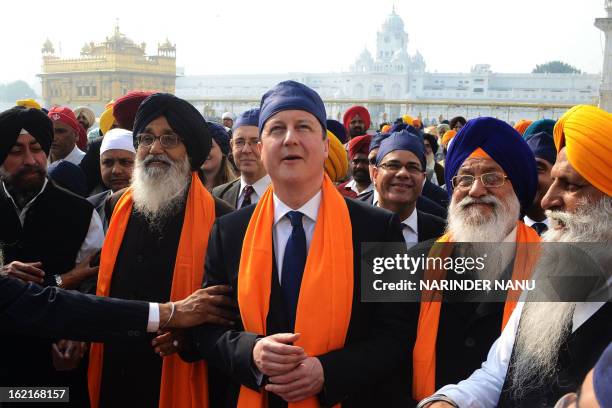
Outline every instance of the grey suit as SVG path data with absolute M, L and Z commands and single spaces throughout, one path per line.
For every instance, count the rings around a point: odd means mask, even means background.
M 240 194 L 240 177 L 230 182 L 214 187 L 212 191 L 213 196 L 221 199 L 230 204 L 233 208 L 237 208 L 238 198 Z

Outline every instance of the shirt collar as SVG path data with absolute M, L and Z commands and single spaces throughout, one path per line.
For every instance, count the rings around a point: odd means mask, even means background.
M 267 174 L 261 178 L 251 185 L 258 197 L 262 197 L 271 182 L 270 176 Z M 245 181 L 241 175 L 240 180 L 240 190 L 239 195 L 244 191 L 244 187 L 248 185 Z
M 549 222 L 548 218 L 546 218 L 542 221 L 536 221 L 530 218 L 529 216 L 525 215 L 523 220 L 526 225 L 530 227 L 537 222 L 539 222 L 544 223 L 548 228 L 549 226 Z
M 414 233 L 418 233 L 418 219 L 416 207 L 412 212 L 410 216 L 409 216 L 404 220 L 401 223 L 411 228 Z
M 3 180 L 1 183 L 7 198 L 9 198 L 18 214 L 22 224 L 24 223 L 25 214 L 37 198 L 37 197 L 43 193 L 48 183 L 48 180 L 45 176 L 43 185 L 40 191 L 20 210 L 17 206 L 13 198 L 10 194 Z
M 309 218 L 314 222 L 316 222 L 321 201 L 321 189 L 317 193 L 302 206 L 296 210 L 302 213 Z M 273 193 L 274 211 L 274 224 L 276 224 L 289 212 L 294 210 L 284 203 Z

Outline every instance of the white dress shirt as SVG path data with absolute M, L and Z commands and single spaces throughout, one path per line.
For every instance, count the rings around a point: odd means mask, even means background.
M 65 158 L 61 159 L 69 162 L 73 164 L 78 166 L 82 160 L 86 153 L 82 151 L 75 145 L 73 149 Z M 52 164 L 50 160 L 51 158 L 49 154 L 48 160 L 48 164 Z
M 267 174 L 261 178 L 257 181 L 251 185 L 254 190 L 250 197 L 251 199 L 251 204 L 257 203 L 270 184 L 271 182 L 270 176 Z M 241 208 L 241 206 L 244 200 L 244 188 L 249 184 L 245 182 L 244 178 L 242 176 L 240 179 L 240 190 L 237 202 L 237 208 Z
M 471 376 L 455 385 L 447 385 L 438 390 L 435 394 L 442 394 L 448 397 L 458 406 L 462 408 L 493 408 L 497 406 L 505 379 L 524 303 L 519 301 L 501 335 L 491 347 L 486 360 Z M 606 302 L 583 302 L 577 304 L 574 312 L 572 324 L 572 332 L 574 332 L 603 306 Z
M 274 193 L 273 197 L 274 209 L 273 240 L 274 250 L 275 255 L 279 282 L 282 282 L 282 271 L 283 259 L 286 245 L 293 228 L 289 219 L 287 213 L 294 210 L 284 203 Z M 306 237 L 307 250 L 309 250 L 313 235 L 316 222 L 321 201 L 321 191 L 318 191 L 314 196 L 301 207 L 295 210 L 304 214 L 302 221 Z
M 418 214 L 415 206 L 415 208 L 412 213 L 405 219 L 401 221 L 402 227 L 402 233 L 404 237 L 405 242 L 408 250 L 418 242 Z M 379 207 L 379 197 L 378 192 L 375 188 L 373 191 L 373 205 Z
M 104 233 L 102 223 L 97 211 L 93 210 L 87 234 L 86 235 L 76 256 L 75 263 L 77 264 L 84 260 L 85 258 L 101 248 L 104 240 Z M 3 181 L 2 186 L 7 197 L 11 201 L 23 227 L 28 210 L 39 196 L 46 189 L 49 180 L 45 178 L 43 187 L 39 193 L 33 198 L 20 210 L 9 193 Z M 54 214 L 49 214 L 50 218 Z
M 525 215 L 523 220 L 526 225 L 530 227 L 537 222 L 539 222 L 543 223 L 549 228 L 550 228 L 549 221 L 549 220 L 550 219 L 546 218 L 542 221 L 536 221 Z
M 352 178 L 345 186 L 345 188 L 348 188 L 355 192 L 358 196 L 374 190 L 374 183 L 370 183 L 370 185 L 360 192 L 358 190 L 356 181 Z

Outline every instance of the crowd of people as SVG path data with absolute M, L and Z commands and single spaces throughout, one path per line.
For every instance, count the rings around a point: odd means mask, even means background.
M 508 295 L 505 302 L 456 302 L 424 297 L 418 302 L 362 302 L 362 257 L 365 243 L 400 243 L 412 256 L 439 254 L 441 242 L 448 256 L 456 256 L 452 243 L 503 243 L 513 250 L 496 278 L 529 279 L 526 245 L 547 242 L 611 244 L 612 235 L 612 114 L 590 105 L 573 106 L 559 118 L 517 122 L 514 126 L 493 117 L 455 118 L 430 127 L 407 114 L 374 130 L 369 112 L 361 105 L 346 110 L 342 123 L 327 117 L 324 103 L 314 90 L 296 81 L 284 81 L 263 94 L 260 105 L 237 115 L 226 111 L 220 124 L 206 119 L 192 104 L 171 94 L 133 91 L 109 103 L 99 118 L 87 107 L 54 106 L 46 109 L 33 100 L 23 100 L 0 114 L 0 332 L 5 355 L 0 368 L 0 387 L 70 386 L 70 406 L 81 407 L 403 407 L 612 407 L 612 311 L 608 302 L 523 302 Z M 591 254 L 610 278 L 609 250 Z M 552 261 L 543 252 L 537 262 Z M 426 278 L 432 271 L 417 271 Z

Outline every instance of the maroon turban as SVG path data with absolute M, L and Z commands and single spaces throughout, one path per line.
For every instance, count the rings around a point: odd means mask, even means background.
M 361 135 L 363 136 L 358 136 L 351 139 L 348 144 L 349 154 L 349 158 L 352 160 L 357 153 L 362 153 L 366 155 L 369 153 L 369 147 L 372 137 L 371 135 Z
M 113 114 L 120 128 L 131 130 L 133 129 L 137 110 L 142 102 L 148 97 L 154 93 L 151 92 L 131 91 L 116 100 L 113 105 Z

